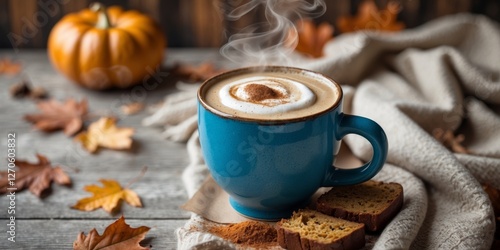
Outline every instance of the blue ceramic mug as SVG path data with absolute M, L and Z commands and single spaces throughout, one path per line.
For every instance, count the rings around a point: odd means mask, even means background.
M 357 184 L 368 180 L 378 173 L 386 160 L 388 144 L 384 131 L 378 124 L 367 118 L 342 113 L 342 89 L 335 81 L 321 74 L 298 68 L 273 66 L 269 67 L 242 68 L 223 73 L 205 81 L 198 91 L 198 119 L 200 142 L 205 161 L 214 179 L 230 196 L 230 203 L 235 210 L 246 217 L 264 220 L 276 220 L 290 215 L 292 211 L 305 205 L 319 187 Z M 230 82 L 232 78 L 240 78 L 249 73 L 267 75 L 276 73 L 287 75 L 301 75 L 302 79 L 318 79 L 329 84 L 336 94 L 328 98 L 327 108 L 307 115 L 283 119 L 249 118 L 225 111 L 207 101 L 207 95 L 215 95 L 212 90 L 213 86 L 223 81 Z M 350 133 L 359 135 L 367 139 L 373 147 L 373 155 L 371 161 L 355 169 L 340 169 L 332 166 L 340 146 L 341 138 Z

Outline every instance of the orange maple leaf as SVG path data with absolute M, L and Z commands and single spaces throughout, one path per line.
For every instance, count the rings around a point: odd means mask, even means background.
M 95 228 L 91 230 L 87 236 L 82 231 L 77 237 L 73 244 L 73 250 L 88 250 L 101 249 L 118 250 L 122 249 L 133 250 L 147 250 L 139 244 L 145 237 L 145 236 L 150 229 L 149 227 L 143 226 L 137 228 L 133 228 L 126 224 L 123 216 L 122 216 L 106 228 L 102 235 L 100 235 Z
M 102 207 L 106 212 L 111 213 L 118 207 L 120 200 L 124 200 L 131 205 L 137 207 L 142 207 L 141 201 L 138 195 L 133 191 L 129 189 L 123 189 L 119 183 L 114 180 L 102 179 L 98 180 L 104 185 L 102 187 L 97 185 L 89 185 L 84 187 L 84 190 L 93 194 L 93 196 L 81 199 L 73 206 L 71 208 L 83 211 L 92 211 Z
M 333 26 L 325 22 L 322 23 L 317 26 L 310 20 L 306 19 L 307 20 L 300 20 L 297 24 L 297 33 L 298 41 L 295 50 L 299 52 L 313 57 L 318 58 L 323 56 L 323 49 L 326 43 L 332 39 L 334 30 Z M 295 36 L 295 30 L 290 30 L 288 37 L 290 38 Z
M 72 135 L 78 132 L 83 127 L 83 120 L 88 111 L 88 105 L 86 100 L 84 99 L 79 103 L 72 99 L 68 99 L 64 104 L 52 99 L 50 100 L 38 102 L 37 106 L 42 112 L 38 114 L 29 114 L 24 116 L 24 119 L 34 124 L 37 129 L 47 132 L 63 129 L 66 135 Z
M 134 129 L 130 128 L 119 128 L 115 126 L 116 120 L 113 118 L 108 117 L 104 117 L 89 125 L 88 130 L 80 133 L 76 135 L 75 140 L 81 142 L 85 149 L 92 153 L 96 152 L 99 147 L 102 147 L 112 149 L 127 149 L 131 148 L 132 143 L 132 139 L 130 137 L 134 134 Z
M 380 11 L 373 0 L 366 0 L 360 4 L 360 5 L 356 16 L 346 16 L 340 17 L 337 21 L 337 26 L 342 33 L 353 32 L 359 30 L 367 30 L 390 31 L 398 31 L 404 29 L 405 25 L 401 22 L 397 22 L 397 15 L 401 8 L 400 3 L 391 0 L 384 9 Z
M 8 193 L 10 188 L 16 189 L 13 191 L 21 191 L 26 188 L 29 188 L 30 192 L 39 197 L 41 197 L 42 193 L 50 187 L 52 181 L 53 181 L 61 185 L 71 185 L 71 179 L 59 166 L 53 167 L 48 159 L 44 155 L 37 154 L 38 163 L 31 163 L 21 160 L 17 160 L 15 163 L 17 170 L 13 171 L 0 172 L 0 193 Z
M 5 59 L 0 59 L 0 75 L 2 74 L 15 75 L 19 73 L 21 71 L 22 67 L 20 63 L 15 62 L 8 58 L 3 58 Z
M 178 64 L 172 69 L 172 73 L 180 77 L 185 78 L 191 81 L 197 82 L 198 81 L 204 81 L 216 75 L 225 71 L 226 70 L 218 69 L 211 63 L 209 62 L 205 62 L 196 66 L 185 64 Z

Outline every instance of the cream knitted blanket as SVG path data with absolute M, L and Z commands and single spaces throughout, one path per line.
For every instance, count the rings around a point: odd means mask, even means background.
M 388 162 L 374 179 L 402 183 L 405 193 L 404 205 L 401 211 L 369 247 L 375 249 L 490 249 L 495 228 L 495 220 L 491 203 L 480 185 L 484 182 L 500 189 L 500 26 L 485 17 L 461 14 L 436 20 L 414 29 L 395 34 L 362 32 L 339 36 L 325 47 L 325 57 L 314 60 L 302 60 L 296 66 L 321 72 L 330 76 L 343 85 L 346 95 L 344 112 L 368 117 L 378 122 L 386 131 L 389 142 Z M 165 137 L 178 141 L 184 141 L 191 137 L 187 145 L 191 158 L 191 163 L 186 169 L 183 176 L 189 196 L 193 195 L 207 174 L 197 141 L 195 91 L 187 90 L 177 95 L 168 97 L 165 106 L 143 121 L 147 125 L 166 125 Z M 195 215 L 184 227 L 177 230 L 179 249 L 231 248 L 235 246 L 209 234 L 189 231 L 190 226 L 198 224 L 203 219 Z M 432 135 L 446 130 L 465 135 L 462 144 L 469 153 L 455 153 L 446 148 Z M 345 141 L 358 158 L 369 160 L 371 151 L 369 144 L 358 137 L 349 137 Z

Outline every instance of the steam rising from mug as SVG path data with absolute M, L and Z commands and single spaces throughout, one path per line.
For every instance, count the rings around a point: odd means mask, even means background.
M 311 2 L 304 0 L 252 0 L 238 7 L 237 7 L 227 14 L 226 18 L 231 21 L 237 20 L 262 4 L 265 9 L 265 17 L 268 22 L 253 24 L 243 29 L 238 33 L 233 35 L 228 39 L 228 43 L 221 48 L 220 52 L 223 56 L 232 61 L 239 64 L 245 63 L 251 65 L 288 64 L 290 55 L 296 46 L 298 41 L 297 31 L 294 25 L 294 21 L 302 19 L 304 15 L 311 17 L 316 17 L 322 15 L 326 10 L 325 3 L 321 0 L 315 0 Z

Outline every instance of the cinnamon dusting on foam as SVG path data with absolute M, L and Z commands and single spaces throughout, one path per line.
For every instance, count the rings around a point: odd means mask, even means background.
M 230 91 L 231 95 L 235 98 L 244 101 L 260 104 L 266 105 L 267 104 L 261 101 L 272 99 L 280 102 L 278 103 L 286 103 L 287 93 L 286 89 L 282 89 L 282 91 L 277 90 L 271 87 L 267 86 L 263 84 L 253 83 L 249 83 L 242 86 L 241 85 L 237 86 L 233 86 Z M 236 92 L 241 91 L 246 94 L 244 98 L 243 98 Z M 285 93 L 281 92 L 284 91 Z
M 245 89 L 249 95 L 249 100 L 253 102 L 255 101 L 259 101 L 267 99 L 278 99 L 283 97 L 283 95 L 279 92 L 271 88 L 264 85 L 258 84 L 249 84 L 245 86 Z
M 253 76 L 251 77 L 238 79 L 227 83 L 218 90 L 218 96 L 222 105 L 240 112 L 251 114 L 283 114 L 292 110 L 301 109 L 305 108 L 316 102 L 316 95 L 304 84 L 298 81 L 283 77 Z

